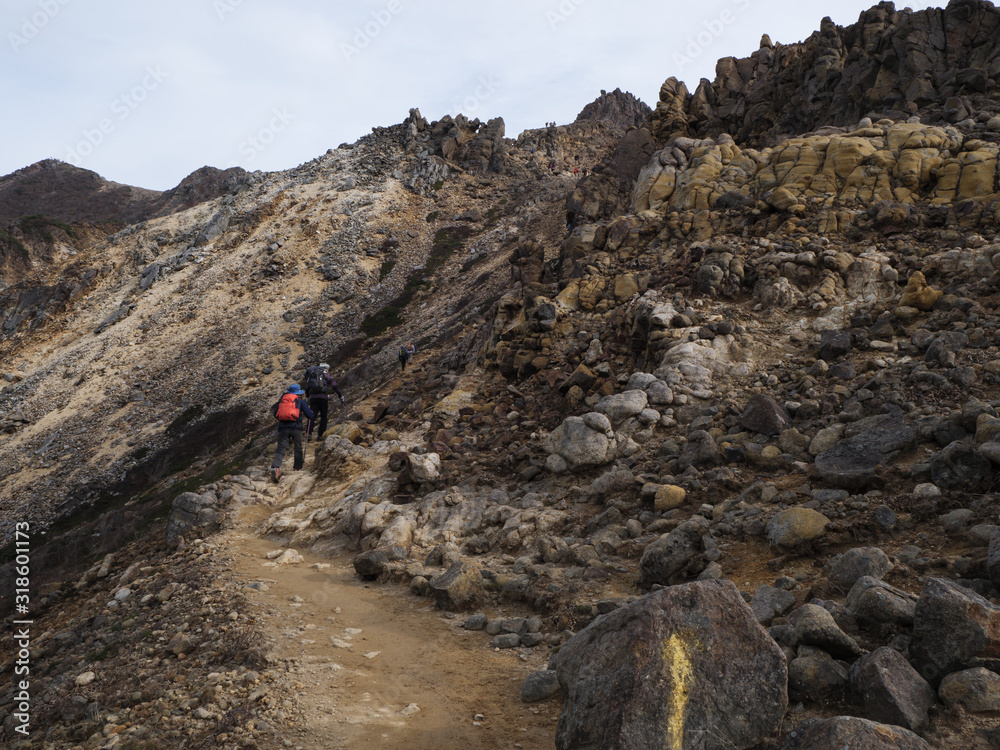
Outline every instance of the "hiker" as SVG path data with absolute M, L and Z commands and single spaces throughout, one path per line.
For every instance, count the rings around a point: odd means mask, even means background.
M 401 371 L 405 371 L 406 364 L 411 360 L 415 353 L 415 347 L 412 342 L 408 342 L 405 346 L 400 348 L 399 355 L 399 359 L 401 367 Z
M 330 366 L 327 362 L 319 365 L 310 367 L 305 371 L 305 393 L 311 410 L 317 415 L 319 422 L 317 434 L 321 439 L 327 428 L 328 418 L 329 396 L 330 391 L 335 392 L 343 406 L 344 398 L 337 383 L 329 373 Z M 311 440 L 316 423 L 316 419 L 310 419 L 307 435 Z
M 315 416 L 303 396 L 305 391 L 296 383 L 292 383 L 273 409 L 274 417 L 279 420 L 277 450 L 270 469 L 270 476 L 275 483 L 280 479 L 281 467 L 289 441 L 293 441 L 294 451 L 293 470 L 301 470 L 304 464 L 302 416 L 311 419 Z

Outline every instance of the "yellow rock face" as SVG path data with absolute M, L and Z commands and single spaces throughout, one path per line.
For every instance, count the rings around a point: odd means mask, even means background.
M 584 278 L 579 290 L 579 307 L 584 310 L 591 311 L 595 310 L 597 306 L 604 298 L 604 292 L 607 282 L 603 277 L 595 276 Z
M 331 430 L 331 434 L 339 436 L 357 444 L 360 440 L 364 438 L 365 432 L 359 425 L 353 422 L 345 422 L 335 427 Z
M 835 208 L 846 203 L 864 206 L 883 201 L 945 205 L 972 198 L 981 199 L 997 196 L 1000 177 L 999 145 L 965 137 L 957 129 L 913 123 L 898 123 L 867 128 L 848 134 L 820 134 L 792 138 L 770 149 L 741 151 L 725 134 L 715 142 L 682 138 L 670 143 L 644 171 L 632 200 L 635 211 L 653 211 L 666 218 L 677 212 L 699 214 L 713 209 L 718 198 L 735 190 L 754 200 L 766 196 L 767 203 L 776 210 L 798 213 L 811 204 L 826 209 L 821 228 L 824 232 L 839 232 L 851 225 L 850 216 Z M 692 230 L 681 221 L 679 229 Z
M 624 274 L 616 277 L 614 284 L 614 294 L 617 300 L 626 300 L 630 298 L 639 291 L 639 287 L 638 282 L 633 274 Z
M 934 289 L 928 285 L 924 276 L 921 272 L 917 271 L 910 276 L 907 286 L 900 300 L 899 307 L 911 307 L 925 312 L 930 310 L 943 295 L 942 291 Z

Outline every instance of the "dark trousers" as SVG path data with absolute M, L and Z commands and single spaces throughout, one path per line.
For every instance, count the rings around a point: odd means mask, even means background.
M 290 440 L 294 444 L 294 457 L 293 470 L 299 470 L 303 468 L 304 464 L 303 441 L 303 432 L 301 427 L 293 429 L 278 428 L 278 437 L 277 450 L 271 468 L 276 468 L 281 466 Z
M 310 408 L 316 416 L 309 422 L 309 436 L 312 437 L 314 428 L 318 419 L 318 435 L 321 437 L 327 428 L 328 416 L 329 398 L 309 398 L 309 404 Z

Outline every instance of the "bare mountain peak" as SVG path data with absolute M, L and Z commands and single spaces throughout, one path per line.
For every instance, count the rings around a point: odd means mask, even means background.
M 648 106 L 632 94 L 617 88 L 611 93 L 602 90 L 600 96 L 585 107 L 576 118 L 576 122 L 588 120 L 592 121 L 596 120 L 610 122 L 626 129 L 640 125 L 647 120 L 651 110 Z

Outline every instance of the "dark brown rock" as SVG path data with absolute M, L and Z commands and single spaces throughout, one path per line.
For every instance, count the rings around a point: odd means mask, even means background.
M 479 567 L 469 562 L 458 561 L 452 564 L 446 572 L 430 580 L 431 591 L 439 607 L 446 610 L 461 611 L 473 609 L 480 601 L 484 593 L 481 571 Z
M 881 416 L 859 422 L 857 433 L 840 441 L 816 457 L 815 466 L 818 473 L 826 481 L 838 487 L 851 490 L 863 489 L 871 482 L 880 466 L 890 462 L 898 455 L 913 445 L 917 437 L 916 431 L 906 423 L 899 414 Z
M 1000 663 L 1000 609 L 981 596 L 948 580 L 931 578 L 925 583 L 915 609 L 913 637 L 909 648 L 923 677 L 936 686 L 945 675 L 964 669 Z
M 820 748 L 834 748 L 838 750 L 932 750 L 931 746 L 917 735 L 903 728 L 878 723 L 855 717 L 840 716 L 830 719 L 816 719 L 807 721 L 795 728 L 781 746 L 779 750 L 820 750 Z
M 381 547 L 361 553 L 355 556 L 352 562 L 356 572 L 362 579 L 375 579 L 387 572 L 389 563 L 405 559 L 407 550 L 398 546 L 391 547 Z
M 778 435 L 784 430 L 792 427 L 792 420 L 787 411 L 771 397 L 764 394 L 757 394 L 751 398 L 746 408 L 739 418 L 739 424 L 748 430 L 770 436 Z
M 935 691 L 919 674 L 899 652 L 887 647 L 882 647 L 859 659 L 853 666 L 851 672 L 851 686 L 864 708 L 865 717 L 875 721 L 901 726 L 916 731 L 928 722 L 928 709 L 936 702 Z
M 560 750 L 663 747 L 726 750 L 754 747 L 776 729 L 787 706 L 787 670 L 783 653 L 758 623 L 732 582 L 715 580 L 665 588 L 603 616 L 572 638 L 557 654 L 555 664 L 564 697 L 562 714 L 557 728 L 556 745 Z

